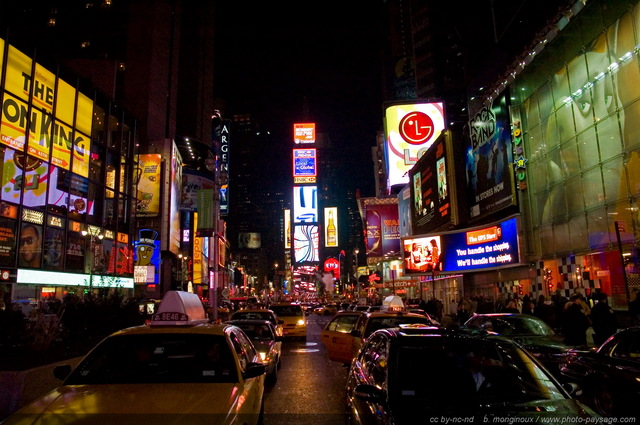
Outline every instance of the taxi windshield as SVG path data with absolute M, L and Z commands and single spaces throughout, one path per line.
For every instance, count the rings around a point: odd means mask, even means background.
M 275 323 L 274 317 L 271 313 L 267 312 L 245 311 L 238 311 L 232 314 L 232 320 L 268 320 Z
M 65 382 L 66 385 L 134 384 L 139 383 L 222 383 L 237 382 L 238 376 L 233 358 L 224 336 L 197 334 L 168 334 L 122 335 L 108 338 L 96 347 L 78 366 Z

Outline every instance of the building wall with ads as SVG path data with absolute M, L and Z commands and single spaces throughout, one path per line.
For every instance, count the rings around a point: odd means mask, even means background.
M 612 297 L 614 305 L 625 306 L 627 299 L 626 279 L 633 288 L 639 262 L 634 247 L 639 235 L 640 221 L 637 202 L 640 191 L 640 74 L 637 48 L 640 44 L 640 4 L 633 2 L 620 2 L 616 6 L 604 1 L 592 1 L 581 11 L 549 46 L 528 65 L 528 70 L 515 80 L 512 89 L 511 119 L 514 131 L 521 133 L 523 150 L 519 156 L 521 169 L 527 174 L 518 185 L 529 259 L 542 261 L 536 264 L 536 289 L 542 292 L 579 290 L 585 292 L 599 288 Z M 623 274 L 619 243 L 626 255 L 627 280 Z M 548 274 L 545 270 L 551 270 L 551 285 L 545 278 Z
M 12 298 L 39 298 L 43 293 L 43 282 L 50 282 L 45 294 L 60 296 L 66 286 L 75 287 L 133 286 L 132 236 L 133 222 L 132 164 L 135 123 L 107 103 L 96 103 L 99 95 L 92 91 L 82 89 L 75 78 L 64 79 L 50 70 L 58 67 L 41 63 L 0 39 L 2 82 L 2 114 L 0 126 L 0 171 L 2 190 L 0 197 L 0 260 L 2 283 L 11 285 Z M 35 275 L 27 272 L 36 270 L 46 274 Z

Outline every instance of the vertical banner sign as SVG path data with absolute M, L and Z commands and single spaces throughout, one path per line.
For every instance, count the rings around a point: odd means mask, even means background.
M 387 107 L 385 111 L 385 126 L 386 146 L 385 153 L 387 165 L 389 187 L 399 184 L 409 183 L 407 173 L 422 155 L 433 143 L 444 129 L 444 108 L 443 103 L 412 103 L 410 104 L 398 104 Z
M 136 187 L 136 215 L 139 217 L 157 217 L 160 213 L 160 198 L 161 176 L 161 163 L 162 159 L 160 154 L 142 154 L 134 158 L 136 165 L 134 172 L 134 176 Z
M 196 234 L 200 236 L 212 236 L 214 227 L 214 216 L 213 205 L 214 189 L 202 189 L 197 191 L 197 209 L 199 216 L 199 218 L 196 229 Z
M 318 221 L 317 194 L 317 186 L 294 186 L 294 191 L 293 195 L 294 203 L 294 223 L 307 223 L 309 222 L 314 223 Z
M 182 159 L 176 144 L 172 141 L 171 146 L 170 177 L 171 177 L 170 186 L 169 224 L 169 250 L 175 254 L 178 254 L 180 247 L 180 216 L 179 211 L 180 207 L 182 184 Z
M 317 162 L 316 151 L 315 147 L 310 149 L 293 149 L 293 175 L 295 184 L 314 183 L 316 182 L 317 172 Z
M 204 241 L 204 237 L 195 237 L 193 247 L 193 283 L 198 284 L 202 284 L 203 268 L 203 264 L 202 260 L 203 252 L 202 245 Z M 199 214 L 194 212 L 194 224 L 197 229 L 199 218 Z
M 398 206 L 396 202 L 391 204 L 374 204 L 366 205 L 366 232 L 367 238 L 366 242 L 367 248 L 367 256 L 377 257 L 392 252 L 398 252 L 400 248 L 399 220 L 398 215 Z
M 290 250 L 291 246 L 291 234 L 292 230 L 291 225 L 291 210 L 289 209 L 284 209 L 284 236 L 285 248 Z
M 488 215 L 515 203 L 515 192 L 513 174 L 513 152 L 507 102 L 507 97 L 504 93 L 489 107 L 483 107 L 469 122 L 471 145 L 467 150 L 466 160 L 467 178 L 467 190 L 471 218 L 476 218 Z
M 229 184 L 229 157 L 231 120 L 223 120 L 220 135 L 220 172 L 219 176 L 220 190 L 220 215 L 225 217 L 228 213 L 229 203 L 228 193 Z

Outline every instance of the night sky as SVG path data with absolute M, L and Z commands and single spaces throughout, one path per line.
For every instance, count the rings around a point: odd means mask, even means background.
M 221 3 L 216 37 L 216 94 L 228 104 L 222 114 L 249 113 L 262 125 L 279 136 L 275 138 L 290 147 L 292 139 L 292 127 L 295 122 L 315 122 L 317 131 L 328 133 L 336 149 L 343 149 L 347 157 L 355 159 L 348 171 L 351 175 L 349 182 L 361 189 L 363 196 L 374 196 L 373 173 L 370 150 L 375 144 L 376 131 L 382 128 L 382 98 L 379 25 L 380 18 L 373 2 L 351 2 L 346 10 L 344 2 L 329 1 L 290 8 L 291 3 L 267 2 L 234 2 Z M 308 106 L 308 116 L 304 115 L 305 98 Z

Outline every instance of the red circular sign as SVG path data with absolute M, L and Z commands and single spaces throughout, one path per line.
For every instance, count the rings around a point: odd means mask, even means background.
M 404 116 L 399 123 L 399 132 L 402 138 L 407 142 L 414 145 L 419 145 L 429 140 L 434 135 L 434 124 L 431 118 L 425 113 L 417 111 L 412 111 Z

